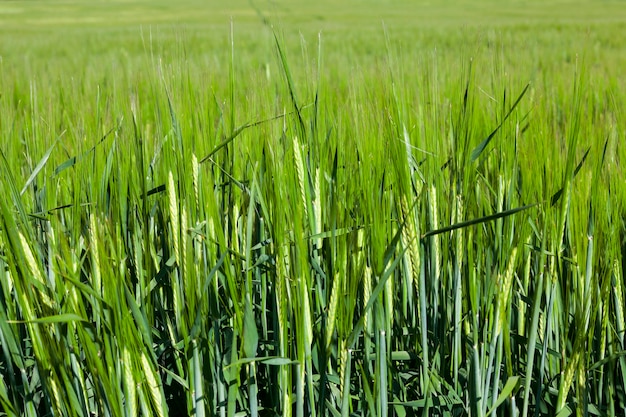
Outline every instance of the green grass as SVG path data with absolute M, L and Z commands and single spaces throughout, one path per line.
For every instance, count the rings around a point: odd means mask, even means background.
M 204 2 L 1 2 L 0 16 L 0 221 L 0 415 L 199 415 L 381 415 L 622 415 L 626 407 L 626 363 L 624 357 L 624 264 L 623 113 L 626 97 L 622 73 L 626 60 L 621 32 L 626 13 L 620 2 L 458 2 L 449 4 L 397 2 L 331 3 L 239 2 L 226 7 Z

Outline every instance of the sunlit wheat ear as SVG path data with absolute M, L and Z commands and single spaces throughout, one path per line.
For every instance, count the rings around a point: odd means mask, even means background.
M 19 233 L 19 238 L 26 261 L 28 269 L 29 270 L 40 295 L 40 299 L 50 312 L 54 311 L 55 303 L 48 293 L 47 289 L 49 285 L 53 285 L 44 277 L 39 265 L 35 259 L 34 255 L 27 240 L 20 230 Z M 32 300 L 28 301 L 32 303 Z
M 579 361 L 581 357 L 580 347 L 575 346 L 573 353 L 569 356 L 567 364 L 563 373 L 560 379 L 559 389 L 556 407 L 557 415 L 563 411 L 566 405 L 566 401 L 579 366 Z
M 287 252 L 285 246 L 278 246 L 277 249 L 276 272 L 276 286 L 275 297 L 278 332 L 281 335 L 279 347 L 279 354 L 283 356 L 287 355 L 285 344 L 286 340 L 282 339 L 282 336 L 286 336 L 288 331 L 288 325 L 287 321 L 289 301 L 288 288 L 288 262 L 286 262 Z
M 302 280 L 301 286 L 302 290 L 303 302 L 303 322 L 305 338 L 304 342 L 307 350 L 311 348 L 313 341 L 313 324 L 311 316 L 311 306 L 309 298 L 311 293 L 308 285 L 306 280 Z
M 437 190 L 434 184 L 428 188 L 429 212 L 430 225 L 431 229 L 437 229 L 439 226 L 437 202 Z M 433 273 L 433 278 L 435 281 L 435 287 L 439 286 L 438 280 L 440 276 L 440 255 L 441 251 L 440 244 L 440 236 L 437 235 L 432 237 L 433 247 L 433 254 L 432 258 L 436 261 L 431 266 Z
M 348 389 L 349 391 L 349 383 L 347 386 L 345 383 L 345 375 L 350 353 L 349 349 L 347 349 L 345 340 L 341 340 L 338 347 L 340 363 L 339 364 L 339 384 L 341 396 L 342 397 L 346 396 L 345 390 Z
M 181 237 L 180 248 L 181 252 L 179 256 L 181 258 L 181 268 L 183 277 L 184 279 L 187 272 L 187 262 L 182 261 L 182 258 L 186 256 L 187 252 L 188 239 L 189 237 L 188 228 L 189 214 L 186 205 L 182 204 L 181 211 L 181 219 L 180 223 Z
M 616 330 L 622 349 L 626 347 L 624 341 L 626 326 L 626 319 L 624 315 L 624 305 L 623 290 L 624 292 L 623 281 L 622 268 L 618 261 L 615 259 L 612 269 L 612 277 L 615 283 L 612 289 L 616 313 L 617 328 Z
M 121 366 L 123 370 L 123 376 L 122 374 L 124 389 L 124 393 L 126 401 L 125 408 L 129 415 L 138 415 L 137 402 L 137 389 L 135 380 L 133 374 L 133 370 L 134 366 L 131 352 L 125 344 L 122 349 L 122 355 Z
M 91 258 L 93 263 L 92 268 L 92 285 L 98 294 L 102 294 L 103 289 L 102 286 L 102 281 L 100 264 L 99 243 L 99 237 L 97 231 L 97 227 L 95 215 L 91 213 L 90 218 L 90 228 L 89 241 Z
M 407 203 L 406 197 L 404 195 L 400 197 L 400 210 L 404 223 L 402 231 L 402 238 L 403 244 L 407 249 L 404 256 L 404 260 L 407 271 L 408 278 L 410 279 L 413 286 L 417 287 L 419 279 L 420 261 L 419 242 L 417 238 L 417 233 L 414 216 Z
M 143 385 L 150 401 L 153 405 L 153 409 L 158 417 L 165 417 L 168 415 L 167 410 L 168 410 L 162 389 L 161 380 L 156 371 L 152 362 L 150 361 L 145 352 L 142 352 L 141 357 L 141 364 L 144 376 Z
M 343 280 L 342 276 L 339 272 L 335 272 L 333 279 L 333 282 L 330 293 L 330 299 L 328 305 L 328 311 L 326 329 L 326 335 L 325 346 L 326 350 L 328 350 L 332 341 L 336 326 L 338 304 L 340 296 L 342 285 Z
M 410 284 L 406 286 L 413 290 L 419 295 L 420 290 L 419 286 L 420 262 L 421 261 L 418 246 L 419 244 L 414 215 L 407 202 L 406 195 L 400 195 L 400 211 L 402 227 L 402 246 L 406 249 L 403 254 L 404 266 L 406 270 L 405 280 Z M 387 298 L 391 297 L 393 293 L 393 281 L 390 279 L 387 283 Z M 393 323 L 394 312 L 392 308 L 389 312 L 389 318 Z
M 304 213 L 304 218 L 307 219 L 308 217 L 308 209 L 307 204 L 306 191 L 305 187 L 306 181 L 304 164 L 302 154 L 302 150 L 297 137 L 298 136 L 294 136 L 293 141 L 293 148 L 296 171 L 298 186 L 300 193 L 301 200 L 303 205 Z
M 528 296 L 529 291 L 531 267 L 532 255 L 531 251 L 530 251 L 532 239 L 532 235 L 529 235 L 526 240 L 525 245 L 525 249 L 522 254 L 523 260 L 523 271 L 521 279 L 521 290 L 517 296 Z M 528 308 L 527 303 L 519 303 L 518 308 L 518 321 L 517 326 L 519 334 L 525 334 L 527 314 Z
M 195 202 L 195 206 L 197 211 L 200 209 L 199 186 L 199 167 L 198 160 L 195 154 L 192 154 L 192 182 Z
M 513 248 L 510 257 L 505 274 L 501 279 L 501 285 L 498 292 L 498 306 L 499 308 L 496 329 L 496 333 L 499 334 L 502 332 L 503 325 L 508 322 L 507 315 L 509 308 L 515 268 L 515 264 L 517 255 L 517 248 Z
M 320 179 L 320 172 L 319 168 L 315 168 L 314 191 L 315 194 L 313 200 L 312 208 L 315 221 L 314 226 L 314 230 L 312 230 L 312 234 L 316 235 L 322 233 L 322 207 L 321 202 Z M 322 250 L 323 240 L 322 238 L 314 239 L 314 246 L 317 251 L 316 255 L 319 260 L 319 254 Z
M 169 206 L 169 212 L 171 232 L 174 248 L 174 254 L 177 264 L 180 264 L 179 253 L 180 255 L 180 246 L 179 242 L 180 232 L 180 221 L 178 203 L 175 183 L 171 170 L 168 174 L 167 190 Z
M 53 374 L 47 380 L 51 393 L 50 397 L 52 401 L 54 409 L 58 413 L 63 414 L 64 409 L 62 405 L 61 398 L 63 397 L 61 388 L 58 381 L 58 375 L 54 375 L 54 371 Z
M 372 274 L 371 267 L 367 264 L 367 260 L 365 259 L 364 250 L 363 250 L 365 243 L 365 233 L 363 229 L 362 229 L 357 232 L 358 234 L 357 243 L 358 241 L 358 248 L 362 248 L 360 252 L 361 257 L 364 264 L 363 273 L 363 295 L 362 300 L 364 309 L 370 299 L 372 290 Z M 365 313 L 364 322 L 364 328 L 367 334 L 370 330 L 371 319 L 370 321 L 371 313 L 369 310 Z
M 372 272 L 371 268 L 368 264 L 364 270 L 363 287 L 364 285 L 363 298 L 363 307 L 364 309 L 370 299 L 372 292 Z M 364 327 L 366 335 L 370 336 L 373 323 L 371 319 L 371 313 L 368 309 L 364 318 Z

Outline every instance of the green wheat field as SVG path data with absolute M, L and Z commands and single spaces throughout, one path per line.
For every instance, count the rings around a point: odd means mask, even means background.
M 342 416 L 624 416 L 626 412 L 626 172 L 626 75 L 626 2 L 606 0 L 391 0 L 293 1 L 1 0 L 0 5 L 0 416 Z

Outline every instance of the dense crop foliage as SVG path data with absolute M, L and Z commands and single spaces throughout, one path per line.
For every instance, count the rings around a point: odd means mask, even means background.
M 0 2 L 0 325 L 0 416 L 320 415 L 623 415 L 626 410 L 625 306 L 624 259 L 626 248 L 624 169 L 625 44 L 620 31 L 626 17 L 619 2 L 604 2 L 602 12 L 590 2 L 475 3 L 459 1 L 447 6 L 345 2 L 339 5 L 233 3 L 227 10 L 188 1 L 188 7 L 119 1 L 113 4 Z

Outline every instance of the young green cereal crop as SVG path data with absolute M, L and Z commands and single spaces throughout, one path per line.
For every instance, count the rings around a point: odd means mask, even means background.
M 455 2 L 449 5 L 402 1 L 384 5 L 373 2 L 234 2 L 227 8 L 217 2 L 151 3 L 129 0 L 97 5 L 74 0 L 66 2 L 6 2 L 0 5 L 0 207 L 0 416 L 332 415 L 491 415 L 623 415 L 626 408 L 626 363 L 624 357 L 624 261 L 623 112 L 626 95 L 621 70 L 626 62 L 621 32 L 626 12 L 618 1 L 536 2 Z

